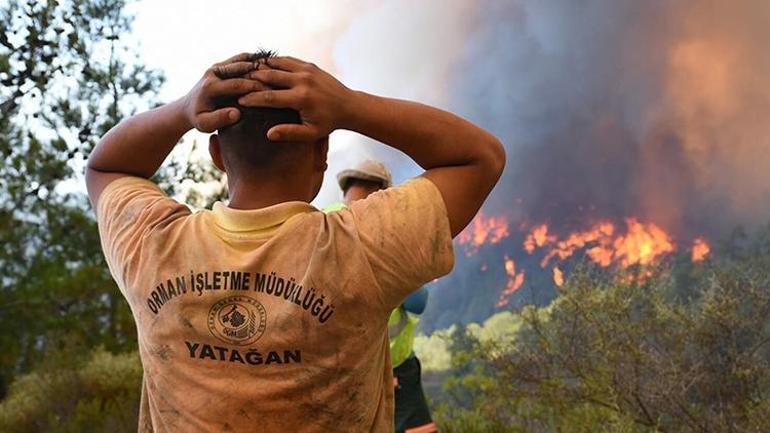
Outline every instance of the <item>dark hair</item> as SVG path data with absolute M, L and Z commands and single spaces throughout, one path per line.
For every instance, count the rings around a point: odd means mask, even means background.
M 217 103 L 218 108 L 231 107 L 238 108 L 241 114 L 241 118 L 237 123 L 218 130 L 218 134 L 223 158 L 228 166 L 233 167 L 247 166 L 253 168 L 260 168 L 270 164 L 283 152 L 292 146 L 279 146 L 267 139 L 267 132 L 274 126 L 281 124 L 301 124 L 301 118 L 298 112 L 292 109 L 256 107 L 243 107 L 237 101 L 239 97 L 223 98 Z M 260 50 L 250 57 L 251 61 L 260 61 L 274 56 L 275 52 Z

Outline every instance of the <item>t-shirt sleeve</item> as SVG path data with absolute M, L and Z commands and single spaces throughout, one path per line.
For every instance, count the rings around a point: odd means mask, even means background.
M 100 196 L 97 206 L 97 222 L 104 254 L 113 277 L 122 289 L 126 288 L 125 282 L 144 252 L 145 242 L 154 231 L 181 217 L 189 215 L 190 211 L 186 206 L 168 197 L 155 183 L 143 178 L 127 176 L 113 181 L 107 185 Z
M 452 269 L 454 262 L 452 239 L 445 204 L 437 187 L 429 179 L 418 177 L 400 186 L 375 193 L 365 199 L 354 202 L 350 208 L 364 249 L 382 293 L 381 296 L 389 309 L 397 307 L 411 293 L 427 282 L 446 274 Z

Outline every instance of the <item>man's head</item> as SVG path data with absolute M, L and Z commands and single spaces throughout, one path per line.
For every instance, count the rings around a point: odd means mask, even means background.
M 302 124 L 299 112 L 291 109 L 244 107 L 237 103 L 237 98 L 222 99 L 218 107 L 237 107 L 242 115 L 237 123 L 219 130 L 210 137 L 209 149 L 215 165 L 221 170 L 227 173 L 230 184 L 234 182 L 241 184 L 272 181 L 278 181 L 293 189 L 300 191 L 306 201 L 312 200 L 319 191 L 325 170 L 328 147 L 328 136 L 313 142 L 272 142 L 267 137 L 267 132 L 274 126 L 280 124 Z M 270 52 L 261 51 L 255 54 L 255 61 L 262 61 L 274 55 Z
M 346 204 L 350 204 L 354 201 L 366 198 L 373 192 L 390 187 L 392 182 L 390 173 L 382 163 L 374 160 L 366 160 L 356 166 L 355 168 L 344 170 L 338 174 L 337 178 L 340 186 L 343 192 L 343 199 Z

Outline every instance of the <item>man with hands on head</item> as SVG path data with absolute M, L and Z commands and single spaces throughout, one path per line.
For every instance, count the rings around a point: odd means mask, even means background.
M 139 349 L 144 371 L 139 431 L 144 432 L 331 432 L 388 432 L 393 430 L 393 379 L 389 361 L 388 316 L 413 290 L 451 270 L 453 259 L 451 239 L 467 225 L 494 186 L 504 167 L 504 151 L 496 138 L 472 124 L 449 113 L 420 104 L 353 91 L 316 66 L 297 59 L 260 53 L 238 55 L 211 67 L 187 95 L 174 102 L 124 120 L 105 135 L 89 157 L 86 178 L 90 199 L 95 209 L 104 253 L 112 274 L 132 310 L 137 325 Z M 353 203 L 348 209 L 325 216 L 309 204 L 319 191 L 325 169 L 329 134 L 336 129 L 351 129 L 405 152 L 425 170 L 422 175 L 402 185 Z M 193 128 L 212 134 L 209 147 L 214 164 L 227 174 L 230 203 L 193 213 L 148 181 L 184 133 Z

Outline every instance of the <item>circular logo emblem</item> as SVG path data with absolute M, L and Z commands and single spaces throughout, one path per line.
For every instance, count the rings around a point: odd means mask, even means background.
M 258 340 L 264 332 L 266 325 L 266 312 L 262 304 L 252 298 L 244 296 L 232 296 L 216 302 L 210 310 L 208 317 L 208 325 L 211 333 L 220 340 L 230 344 L 243 345 L 251 344 Z

